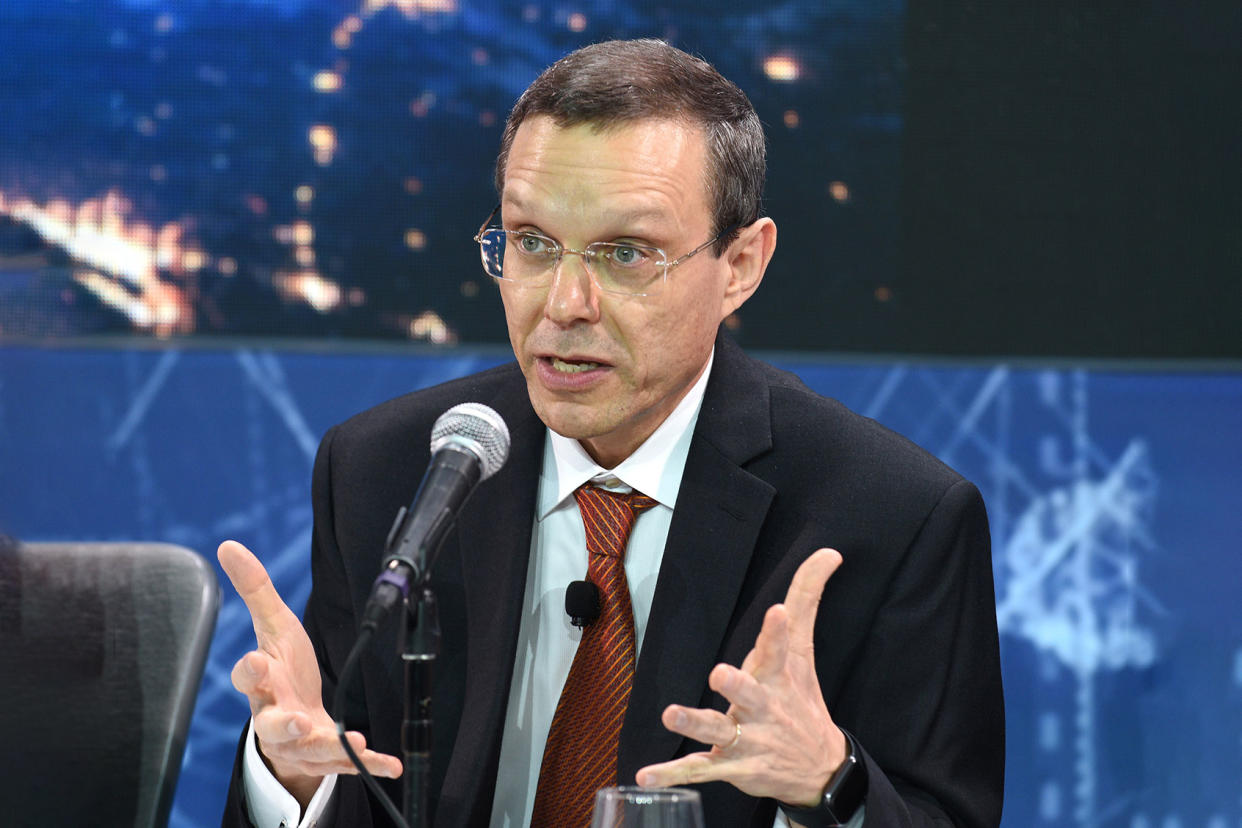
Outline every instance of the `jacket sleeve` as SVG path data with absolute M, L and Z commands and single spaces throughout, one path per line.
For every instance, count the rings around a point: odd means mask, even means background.
M 839 694 L 833 715 L 857 737 L 869 775 L 865 828 L 917 826 L 955 826 L 959 828 L 994 828 L 1000 824 L 1004 774 L 1004 715 L 989 531 L 982 499 L 973 484 L 961 479 L 949 487 L 927 516 L 892 578 L 857 663 Z

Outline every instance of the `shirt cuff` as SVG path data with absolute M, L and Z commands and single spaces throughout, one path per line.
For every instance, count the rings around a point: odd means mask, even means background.
M 863 828 L 865 815 L 865 803 L 859 807 L 844 828 Z M 791 823 L 778 806 L 776 817 L 773 828 L 791 828 Z
M 271 772 L 259 754 L 251 720 L 246 734 L 242 770 L 244 795 L 251 821 L 256 828 L 312 828 L 322 821 L 333 799 L 337 774 L 326 775 L 309 803 L 304 815 L 296 798 L 284 788 Z

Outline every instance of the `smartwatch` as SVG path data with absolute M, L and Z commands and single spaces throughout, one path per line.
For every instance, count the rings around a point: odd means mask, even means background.
M 780 807 L 788 819 L 808 828 L 838 828 L 847 824 L 854 816 L 863 803 L 868 789 L 866 767 L 862 760 L 860 749 L 850 733 L 841 728 L 846 740 L 847 756 L 845 760 L 828 781 L 819 803 L 809 808 L 796 807 L 780 802 Z

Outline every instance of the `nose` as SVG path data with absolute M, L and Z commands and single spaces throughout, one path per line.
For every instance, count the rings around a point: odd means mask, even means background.
M 599 320 L 599 295 L 594 280 L 586 267 L 585 255 L 574 251 L 564 251 L 560 259 L 554 266 L 553 279 L 548 291 L 545 306 L 545 317 L 559 326 L 566 327 L 581 321 L 592 323 Z

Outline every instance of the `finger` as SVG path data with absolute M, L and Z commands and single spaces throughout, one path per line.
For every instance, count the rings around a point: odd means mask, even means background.
M 400 759 L 394 756 L 377 752 L 366 747 L 366 741 L 363 735 L 355 731 L 348 731 L 346 736 L 355 752 L 364 766 L 372 775 L 390 778 L 399 778 L 402 774 L 403 767 Z M 343 763 L 337 772 L 356 773 L 356 767 L 344 753 L 343 748 L 341 752 Z
M 661 715 L 662 724 L 669 730 L 703 744 L 721 747 L 731 744 L 737 734 L 737 723 L 735 719 L 718 711 L 685 707 L 680 705 L 669 705 Z
M 785 605 L 790 621 L 789 646 L 803 652 L 813 648 L 814 626 L 819 603 L 827 581 L 842 563 L 842 556 L 834 549 L 823 548 L 818 550 L 805 560 L 796 571 L 786 595 Z
M 341 744 L 336 727 L 320 726 L 311 728 L 300 737 L 291 739 L 280 733 L 276 733 L 278 740 L 266 741 L 260 733 L 260 725 L 256 718 L 255 727 L 263 754 L 274 762 L 296 767 L 299 773 L 309 774 L 312 769 L 332 768 L 329 772 L 349 772 L 354 767 Z M 379 771 L 385 776 L 400 775 L 400 760 L 368 749 L 365 737 L 357 731 L 350 731 L 345 734 L 351 747 L 372 773 Z M 288 719 L 272 716 L 265 729 L 270 730 Z
M 646 766 L 638 771 L 635 778 L 638 785 L 646 787 L 670 787 L 724 779 L 731 773 L 736 764 L 734 760 L 722 757 L 718 754 L 700 752 L 687 755 L 675 760 Z
M 279 764 L 286 770 L 309 776 L 321 776 L 331 773 L 357 774 L 357 769 L 340 744 L 339 737 L 334 728 L 321 727 L 315 729 L 302 740 L 280 743 L 259 743 L 263 753 L 274 765 Z M 346 735 L 351 747 L 363 765 L 372 775 L 396 779 L 402 772 L 402 764 L 398 758 L 368 749 L 363 734 L 351 730 Z
M 247 605 L 257 637 L 278 636 L 292 624 L 298 623 L 296 617 L 280 597 L 261 562 L 242 544 L 230 540 L 222 543 L 218 549 L 218 559 L 235 590 Z
M 747 658 L 751 663 L 747 672 L 761 682 L 769 680 L 783 671 L 788 652 L 790 640 L 790 616 L 786 605 L 778 604 L 769 608 L 765 614 L 764 621 L 751 653 Z
M 402 772 L 401 762 L 394 757 L 370 751 L 364 751 L 357 754 L 365 767 L 373 777 L 400 779 Z M 320 777 L 330 774 L 346 774 L 357 775 L 358 771 L 356 766 L 346 758 L 337 761 L 310 763 L 303 763 L 298 766 L 298 772 L 305 775 Z
M 274 698 L 264 685 L 264 680 L 267 674 L 267 661 L 262 653 L 251 651 L 237 661 L 232 670 L 231 679 L 234 686 L 238 691 L 246 695 L 251 702 L 252 714 L 257 712 L 258 706 L 274 703 Z
M 729 711 L 729 715 L 744 714 L 740 717 L 748 720 L 762 717 L 768 701 L 768 692 L 755 676 L 750 673 L 727 664 L 718 664 L 709 675 L 709 687 L 729 701 L 732 706 Z
M 403 770 L 400 760 L 395 757 L 369 750 L 355 750 L 363 765 L 373 776 L 385 778 L 400 778 Z M 358 774 L 357 767 L 341 752 L 341 760 L 315 764 L 308 766 L 307 775 L 323 776 L 331 773 L 344 774 Z
M 765 675 L 775 669 L 779 669 L 779 663 L 783 663 L 784 657 L 780 658 L 778 665 L 774 668 L 771 662 L 773 646 L 787 648 L 787 631 L 781 629 L 779 625 L 788 625 L 788 614 L 782 603 L 771 606 L 765 614 L 764 623 L 754 646 L 747 654 L 740 668 L 745 672 L 754 675 L 764 661 L 768 662 L 763 668 Z M 779 642 L 772 638 L 778 634 L 785 636 L 785 642 Z M 782 614 L 780 619 L 773 617 L 773 612 L 779 610 Z
M 253 714 L 253 723 L 255 734 L 266 747 L 296 742 L 311 733 L 314 725 L 307 713 L 268 706 Z

